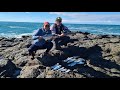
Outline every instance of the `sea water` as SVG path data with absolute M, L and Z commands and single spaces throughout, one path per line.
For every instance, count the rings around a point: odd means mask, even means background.
M 39 23 L 25 22 L 0 22 L 0 37 L 14 37 L 19 38 L 24 35 L 32 35 L 34 31 L 43 26 L 43 23 Z M 88 32 L 92 34 L 96 34 L 99 35 L 97 34 L 108 35 L 120 35 L 120 25 L 107 25 L 91 24 L 63 24 L 66 25 L 71 31 L 75 31 Z M 52 23 L 51 24 L 52 26 Z

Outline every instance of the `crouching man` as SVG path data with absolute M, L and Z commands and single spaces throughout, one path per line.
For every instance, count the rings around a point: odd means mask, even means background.
M 46 49 L 45 54 L 49 54 L 47 53 L 52 49 L 53 45 L 52 41 L 51 43 L 52 40 L 46 40 L 44 39 L 44 35 L 51 35 L 50 25 L 49 22 L 45 22 L 42 28 L 38 29 L 34 34 L 32 38 L 33 40 L 33 42 L 31 46 L 29 47 L 28 52 L 29 50 L 29 55 L 33 57 L 30 59 L 34 59 L 35 54 L 37 50 L 42 49 Z
M 56 36 L 56 38 L 54 40 L 55 45 L 55 49 L 59 49 L 57 50 L 61 49 L 61 45 L 65 45 L 66 46 L 70 39 L 71 38 L 66 35 L 66 34 L 71 32 L 66 26 L 62 24 L 62 18 L 61 17 L 57 17 L 54 24 L 51 26 L 50 30 L 52 31 L 52 35 Z

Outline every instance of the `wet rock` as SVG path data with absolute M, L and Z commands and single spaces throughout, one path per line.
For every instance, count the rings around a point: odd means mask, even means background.
M 37 65 L 41 65 L 41 63 L 39 60 L 35 59 L 36 60 L 29 60 L 26 65 L 27 66 L 32 66 Z M 41 66 L 41 67 L 42 67 L 43 66 Z
M 0 62 L 0 76 L 8 77 L 12 77 L 16 68 L 15 64 L 10 60 L 5 59 L 1 59 Z
M 86 35 L 91 34 L 87 32 L 86 32 L 82 33 Z
M 45 49 L 38 50 L 36 53 L 35 58 L 34 60 L 31 60 L 29 55 L 28 54 L 28 48 L 30 47 L 32 40 L 31 36 L 23 36 L 20 38 L 6 38 L 0 37 L 0 57 L 0 62 L 6 60 L 7 64 L 6 65 L 4 61 L 3 68 L 2 65 L 0 69 L 1 71 L 1 76 L 5 77 L 30 78 L 77 78 L 91 77 L 89 78 L 98 77 L 96 78 L 103 77 L 120 77 L 119 71 L 120 72 L 119 68 L 120 62 L 120 36 L 114 35 L 96 35 L 88 33 L 78 32 L 71 32 L 71 33 L 67 35 L 69 36 L 71 40 L 67 43 L 66 47 L 65 45 L 62 45 L 60 50 L 57 50 L 53 48 L 50 50 L 49 54 L 45 54 Z M 54 71 L 50 69 L 51 66 L 56 64 L 57 63 L 63 64 L 63 62 L 62 61 L 69 57 L 73 57 L 71 56 L 78 56 L 81 58 L 85 58 L 83 59 L 88 60 L 89 64 L 90 67 L 81 66 L 77 66 L 72 69 L 73 70 L 80 70 L 80 72 L 74 72 L 74 71 L 70 73 L 65 73 L 58 71 Z M 23 70 L 15 69 L 14 70 L 14 66 L 16 66 Z M 8 59 L 11 59 L 10 62 Z M 6 58 L 8 58 L 7 59 L 3 59 Z M 66 68 L 68 68 L 67 65 Z M 10 70 L 8 69 L 9 67 L 10 69 Z
M 34 65 L 36 66 L 26 66 L 22 68 L 24 69 L 21 70 L 19 78 L 35 78 L 41 73 L 39 69 L 39 65 Z
M 29 60 L 32 60 L 30 58 L 26 57 L 23 57 L 19 58 L 19 59 L 14 61 L 14 62 L 18 67 L 22 67 L 26 65 Z
M 38 78 L 46 78 L 46 76 L 45 72 L 42 72 L 41 74 L 36 77 Z
M 111 38 L 110 41 L 114 43 L 120 43 L 120 39 L 118 38 Z
M 59 50 L 55 50 L 51 51 L 51 53 L 46 55 L 47 54 L 41 54 L 39 58 L 37 59 L 41 61 L 40 62 L 44 65 L 49 66 L 53 65 L 58 62 L 60 62 L 68 57 L 66 54 Z
M 46 78 L 55 78 L 55 72 L 53 70 L 49 70 L 46 74 Z
M 32 37 L 30 36 L 22 36 L 22 38 L 26 40 L 27 39 Z
M 4 39 L 4 37 L 0 37 L 0 41 Z

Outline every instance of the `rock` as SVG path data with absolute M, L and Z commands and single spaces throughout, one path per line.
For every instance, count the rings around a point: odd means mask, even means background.
M 10 60 L 5 59 L 1 59 L 0 62 L 0 77 L 2 75 L 6 77 L 12 77 L 16 68 L 15 64 Z
M 26 65 L 27 66 L 32 66 L 37 65 L 41 65 L 41 63 L 39 60 L 29 60 Z M 42 67 L 43 66 L 41 66 L 41 67 Z
M 77 34 L 73 36 L 76 38 L 85 38 L 85 35 L 84 35 L 80 33 L 75 33 Z
M 91 77 L 89 78 L 96 77 L 120 77 L 119 71 L 120 72 L 119 68 L 120 62 L 120 36 L 118 35 L 96 35 L 88 33 L 78 32 L 73 32 L 67 35 L 71 38 L 69 39 L 71 39 L 67 45 L 62 45 L 60 50 L 57 50 L 54 48 L 51 49 L 48 55 L 44 53 L 46 49 L 42 49 L 37 51 L 35 55 L 35 59 L 33 60 L 31 60 L 29 55 L 28 54 L 28 48 L 30 47 L 32 40 L 31 36 L 22 36 L 22 38 L 6 38 L 0 37 L 0 62 L 6 60 L 7 64 L 2 65 L 4 66 L 1 68 L 0 67 L 1 76 L 6 77 L 29 78 L 34 78 L 32 77 L 39 78 L 78 78 Z M 85 66 L 79 66 L 73 67 L 70 73 L 64 73 L 59 71 L 55 71 L 51 70 L 51 66 L 56 64 L 57 63 L 61 64 L 66 68 L 70 68 L 65 65 L 67 64 L 63 64 L 63 60 L 64 60 L 69 57 L 73 57 L 74 56 L 79 56 L 80 58 L 84 58 L 85 60 L 89 62 L 89 67 L 85 68 L 88 64 Z M 77 72 L 73 71 L 72 70 L 79 70 L 79 68 L 81 72 Z M 11 63 L 8 63 L 7 59 L 9 59 Z M 12 67 L 16 66 L 14 67 L 16 68 L 17 65 L 17 70 Z M 10 68 L 10 71 L 7 69 Z M 6 68 L 3 69 L 3 67 L 4 67 Z M 18 69 L 19 66 L 20 69 Z
M 22 68 L 24 69 L 21 70 L 19 78 L 35 78 L 41 73 L 39 69 L 39 65 L 34 65 L 36 66 L 26 66 Z
M 16 38 L 15 37 L 14 42 L 20 42 L 18 43 L 23 42 L 23 38 Z
M 85 32 L 82 34 L 89 35 L 91 33 Z
M 22 67 L 26 65 L 29 60 L 32 60 L 30 58 L 26 57 L 23 57 L 19 58 L 19 59 L 14 61 L 14 62 L 18 67 Z
M 25 46 L 23 47 L 29 48 L 32 44 L 32 39 L 30 38 L 28 38 L 25 43 Z
M 95 39 L 102 39 L 102 35 L 96 35 Z
M 71 45 L 73 46 L 68 46 L 67 48 L 63 49 L 63 52 L 67 54 L 67 56 L 82 56 L 83 54 L 86 50 L 86 48 L 81 46 L 77 46 Z
M 29 52 L 27 48 L 26 48 L 22 50 L 21 55 L 26 56 L 30 55 L 29 54 Z
M 26 40 L 27 39 L 32 37 L 30 36 L 22 36 L 22 38 Z
M 0 37 L 0 41 L 4 39 L 4 37 Z
M 45 72 L 42 72 L 41 74 L 36 77 L 38 78 L 45 78 L 46 76 Z
M 120 56 L 113 56 L 113 60 L 119 64 L 120 66 Z
M 4 59 L 3 55 L 0 54 L 0 60 L 3 60 Z
M 19 48 L 29 48 L 31 44 L 32 41 L 28 40 L 27 40 L 23 42 L 22 41 L 19 45 Z
M 109 35 L 102 35 L 102 38 L 109 38 Z
M 74 78 L 84 78 L 86 77 L 82 75 L 77 73 L 74 73 Z
M 5 42 L 7 41 L 1 43 L 1 47 L 12 47 L 12 42 Z
M 41 63 L 46 66 L 51 66 L 57 63 L 58 62 L 60 62 L 68 57 L 67 54 L 66 54 L 59 50 L 55 50 L 51 51 L 51 53 L 47 55 L 45 54 L 46 55 L 43 54 L 42 53 L 38 59 L 38 61 L 39 59 Z
M 45 78 L 84 78 L 84 76 L 76 73 L 71 72 L 73 73 L 66 73 L 58 71 L 49 70 L 46 74 Z
M 88 58 L 92 58 L 90 59 L 95 58 L 99 58 L 97 57 L 102 55 L 101 52 L 102 50 L 100 46 L 96 45 L 93 46 L 87 49 L 86 50 L 83 54 L 83 56 L 87 59 Z
M 3 39 L 1 40 L 3 41 L 14 42 L 15 38 L 5 38 Z
M 120 43 L 120 39 L 118 38 L 112 38 L 109 40 L 113 43 Z
M 55 78 L 55 72 L 53 70 L 49 70 L 46 74 L 46 78 Z

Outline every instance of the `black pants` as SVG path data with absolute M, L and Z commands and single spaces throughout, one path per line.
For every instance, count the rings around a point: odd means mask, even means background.
M 53 45 L 53 43 L 51 42 L 47 42 L 42 46 L 37 46 L 33 44 L 30 46 L 28 50 L 30 55 L 34 56 L 34 52 L 35 52 L 40 49 L 47 49 L 46 52 L 48 52 L 52 49 Z
M 56 48 L 61 46 L 62 45 L 66 45 L 67 47 L 67 43 L 70 41 L 70 37 L 68 36 L 64 36 L 62 37 L 61 37 L 54 39 L 55 45 Z

